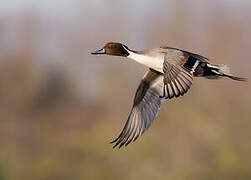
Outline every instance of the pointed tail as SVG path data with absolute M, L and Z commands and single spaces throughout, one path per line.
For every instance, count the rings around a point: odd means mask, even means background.
M 232 75 L 226 74 L 222 75 L 226 77 L 227 77 L 233 80 L 239 81 L 243 81 L 247 82 L 248 80 L 248 78 L 237 77 Z
M 227 77 L 233 80 L 240 81 L 246 81 L 244 82 L 248 81 L 248 78 L 244 78 L 235 76 L 230 73 L 230 70 L 228 66 L 223 64 L 224 65 L 212 65 L 208 63 L 207 65 L 208 69 L 209 67 L 211 71 L 214 75 L 215 77 L 215 75 L 219 77 L 217 78 L 223 77 Z

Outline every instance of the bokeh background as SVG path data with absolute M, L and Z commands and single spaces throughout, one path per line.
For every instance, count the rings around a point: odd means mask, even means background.
M 91 56 L 90 52 L 101 48 L 108 40 L 121 42 L 136 50 L 144 50 L 165 45 L 176 47 L 204 55 L 216 64 L 228 64 L 234 74 L 251 78 L 251 10 L 251 0 L 212 0 L 208 1 L 188 0 L 157 1 L 129 0 L 125 1 L 109 0 L 45 0 L 41 1 L 29 0 L 1 0 L 0 5 L 0 180 L 60 180 L 129 179 L 216 180 L 251 180 L 251 94 L 251 83 L 236 82 L 228 79 L 210 80 L 200 78 L 195 80 L 191 90 L 182 98 L 169 100 L 164 103 L 157 119 L 148 131 L 134 143 L 122 149 L 113 149 L 109 142 L 119 134 L 127 118 L 137 86 L 147 68 L 120 57 L 98 56 Z

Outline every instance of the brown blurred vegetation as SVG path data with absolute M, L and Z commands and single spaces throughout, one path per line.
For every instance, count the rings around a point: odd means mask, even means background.
M 56 1 L 33 2 L 31 6 L 22 6 L 0 12 L 0 180 L 17 180 L 22 179 L 43 180 L 94 179 L 165 179 L 179 180 L 188 179 L 213 180 L 222 180 L 251 179 L 251 131 L 251 94 L 251 83 L 242 83 L 224 79 L 216 80 L 196 79 L 190 92 L 184 97 L 165 102 L 155 123 L 139 140 L 125 148 L 118 150 L 108 144 L 119 132 L 125 123 L 137 85 L 146 68 L 118 57 L 92 57 L 89 52 L 102 47 L 107 41 L 120 41 L 137 50 L 148 49 L 164 45 L 174 46 L 207 56 L 216 64 L 227 63 L 234 73 L 241 76 L 251 77 L 251 23 L 247 22 L 251 19 L 250 1 L 207 1 L 203 2 L 191 1 L 154 1 L 150 2 L 136 1 Z

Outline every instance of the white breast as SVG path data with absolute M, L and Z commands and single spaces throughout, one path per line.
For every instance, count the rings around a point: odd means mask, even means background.
M 135 60 L 135 61 L 148 67 L 160 72 L 163 72 L 163 68 L 164 58 L 163 56 L 157 56 L 155 57 L 149 56 L 145 54 L 138 54 L 130 51 L 129 53 L 130 53 L 128 57 L 129 58 Z

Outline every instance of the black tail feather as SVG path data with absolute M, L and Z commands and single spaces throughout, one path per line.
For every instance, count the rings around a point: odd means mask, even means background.
M 248 78 L 246 78 L 238 77 L 226 74 L 223 74 L 223 76 L 227 77 L 233 80 L 240 81 L 242 81 L 247 82 L 248 80 Z
M 204 66 L 199 65 L 196 69 L 200 70 L 199 68 L 203 69 L 201 71 L 203 75 L 201 75 L 209 79 L 218 79 L 222 77 L 227 77 L 233 80 L 240 81 L 248 82 L 248 78 L 245 78 L 234 76 L 230 73 L 230 70 L 228 66 L 226 65 L 213 65 L 208 63 Z

